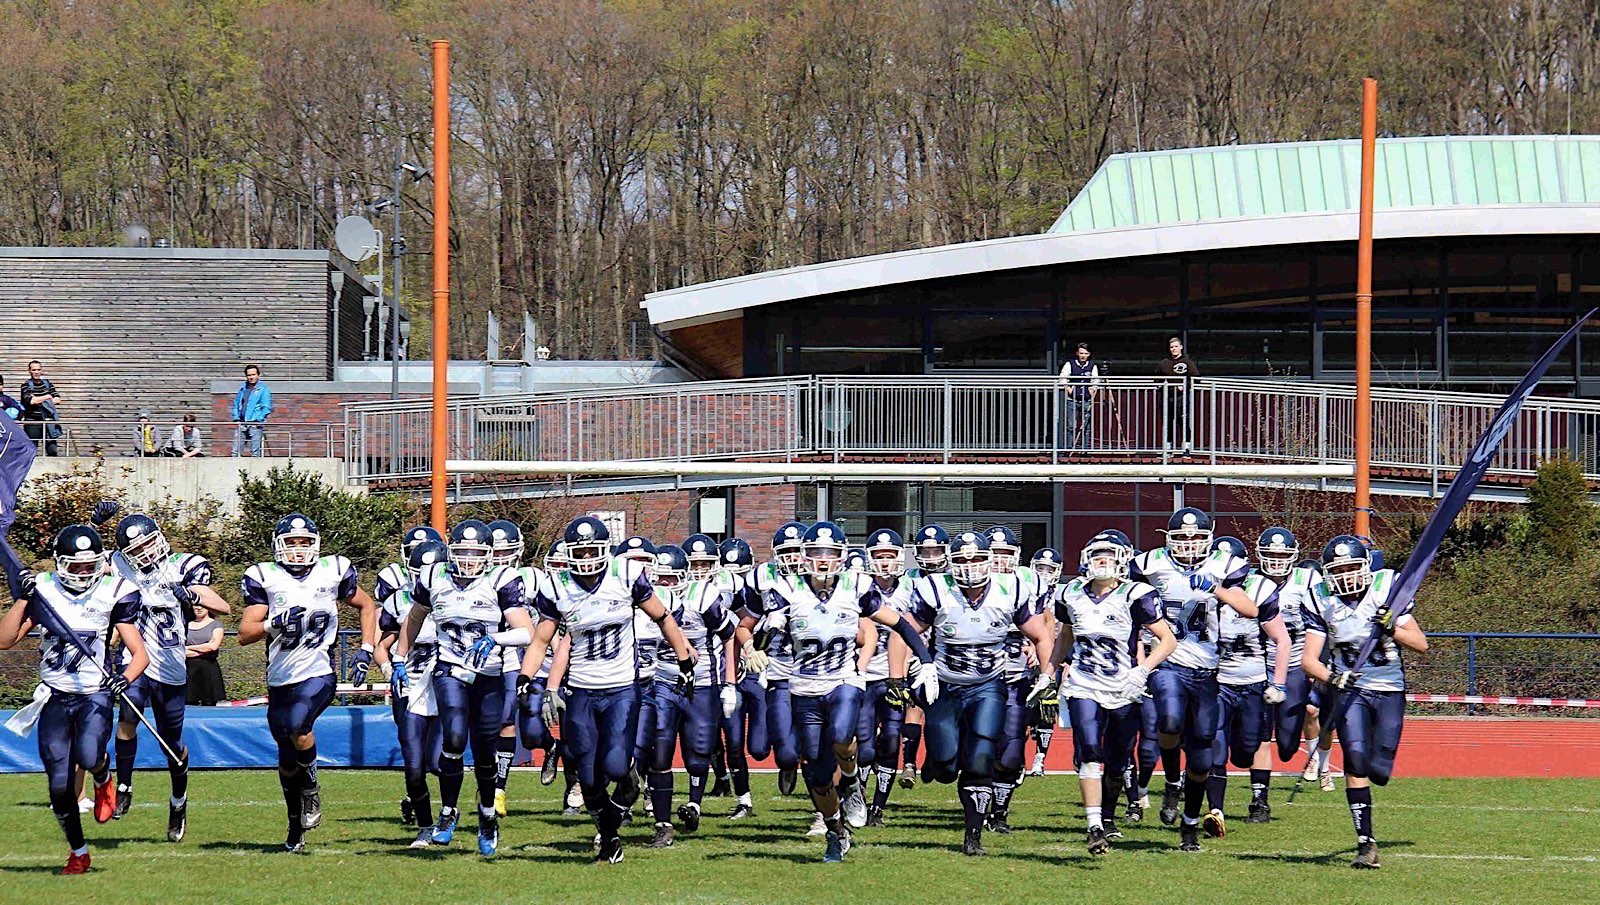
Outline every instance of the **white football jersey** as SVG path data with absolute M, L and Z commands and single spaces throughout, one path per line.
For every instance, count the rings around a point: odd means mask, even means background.
M 1219 606 L 1219 657 L 1218 682 L 1230 685 L 1244 685 L 1265 682 L 1269 673 L 1265 641 L 1261 623 L 1278 615 L 1278 589 L 1275 583 L 1260 573 L 1253 573 L 1246 578 L 1243 589 L 1258 606 L 1258 617 L 1244 617 L 1228 606 Z
M 808 580 L 804 579 L 779 586 L 774 598 L 764 598 L 762 606 L 776 604 L 788 609 L 787 628 L 793 644 L 794 662 L 790 685 L 790 695 L 813 697 L 827 694 L 857 672 L 855 661 L 860 620 L 876 611 L 878 605 L 871 594 L 872 582 L 869 576 L 858 572 L 845 572 L 835 579 L 829 593 L 819 597 Z
M 676 654 L 667 643 L 659 625 L 642 610 L 636 608 L 634 612 L 634 632 L 636 659 L 640 672 L 639 679 L 653 679 L 657 674 L 662 660 L 670 660 L 676 674 Z M 656 588 L 656 594 L 669 614 L 681 625 L 682 606 L 678 599 L 676 589 Z
M 748 584 L 758 598 L 745 607 L 745 612 L 758 618 L 764 613 L 783 608 L 782 598 L 787 589 L 792 587 L 799 579 L 785 574 L 776 563 L 766 563 L 758 566 L 747 578 Z M 769 664 L 764 673 L 769 682 L 789 680 L 792 676 L 794 664 L 794 644 L 788 630 L 768 631 L 765 653 L 769 656 Z
M 379 631 L 398 633 L 403 630 L 414 604 L 414 583 L 407 568 L 399 563 L 391 563 L 381 571 L 373 595 L 379 610 Z M 428 681 L 437 655 L 437 630 L 431 614 L 425 616 L 406 658 L 405 664 L 410 677 Z
M 1355 661 L 1374 629 L 1373 619 L 1379 606 L 1388 601 L 1393 589 L 1395 573 L 1385 568 L 1373 574 L 1372 583 L 1357 603 L 1351 604 L 1334 594 L 1325 581 L 1319 581 L 1313 588 L 1309 606 L 1304 611 L 1307 633 L 1326 637 L 1326 647 L 1331 649 L 1334 669 L 1359 671 L 1361 675 L 1355 684 L 1359 688 L 1375 691 L 1396 692 L 1405 690 L 1402 650 L 1392 637 L 1383 637 L 1366 662 L 1358 666 Z M 1414 619 L 1407 613 L 1396 620 L 1397 627 L 1409 624 Z
M 687 641 L 698 653 L 694 666 L 694 683 L 698 688 L 724 684 L 724 638 L 732 636 L 733 622 L 730 612 L 737 578 L 720 569 L 710 579 L 687 582 L 675 591 L 675 607 L 672 611 Z M 658 681 L 676 683 L 678 676 L 676 652 L 664 641 L 657 646 L 656 677 Z
M 1218 666 L 1219 609 L 1227 607 L 1217 600 L 1214 594 L 1190 589 L 1191 576 L 1202 574 L 1209 576 L 1220 588 L 1241 586 L 1249 572 L 1249 565 L 1245 560 L 1220 550 L 1214 551 L 1193 570 L 1182 569 L 1162 547 L 1139 555 L 1132 562 L 1130 578 L 1154 586 L 1162 597 L 1166 619 L 1178 640 L 1178 646 L 1167 662 L 1188 668 L 1215 670 Z
M 437 630 L 438 662 L 484 675 L 499 676 L 503 671 L 503 657 L 493 656 L 474 670 L 468 663 L 468 653 L 479 638 L 503 629 L 506 625 L 505 611 L 525 607 L 525 599 L 520 576 L 515 568 L 504 566 L 493 567 L 462 585 L 454 576 L 448 563 L 435 563 L 420 574 L 415 590 L 415 603 L 429 609 Z
M 137 623 L 142 596 L 139 587 L 123 579 L 114 572 L 108 572 L 82 593 L 76 594 L 59 584 L 53 572 L 38 576 L 35 598 L 49 606 L 60 618 L 65 627 L 82 641 L 93 657 L 92 662 L 78 646 L 45 630 L 37 618 L 30 617 L 40 629 L 39 680 L 53 690 L 62 693 L 87 694 L 99 690 L 110 666 L 108 642 L 111 626 L 118 623 Z
M 164 684 L 181 685 L 187 683 L 187 625 L 191 615 L 174 597 L 174 586 L 209 585 L 213 579 L 212 567 L 205 558 L 197 555 L 173 553 L 148 572 L 138 570 L 129 564 L 120 552 L 112 553 L 111 564 L 116 574 L 141 589 L 141 603 L 138 625 L 150 661 L 144 675 Z M 125 652 L 123 662 L 127 662 L 132 656 Z
M 638 651 L 634 631 L 635 607 L 655 594 L 640 562 L 614 557 L 592 590 L 584 588 L 570 571 L 547 572 L 536 597 L 536 608 L 543 617 L 559 621 L 571 637 L 571 652 L 564 684 L 587 690 L 600 690 L 624 687 L 633 683 L 639 674 Z
M 323 556 L 301 577 L 296 577 L 276 562 L 258 563 L 248 568 L 241 582 L 245 606 L 264 605 L 268 607 L 267 630 L 269 634 L 267 684 L 272 687 L 286 686 L 333 673 L 330 652 L 337 638 L 339 601 L 353 596 L 357 587 L 357 574 L 349 560 L 342 556 Z
M 1290 668 L 1299 668 L 1304 644 L 1305 630 L 1304 608 L 1309 605 L 1313 586 L 1322 580 L 1313 569 L 1296 566 L 1278 587 L 1278 607 L 1291 641 Z M 1275 655 L 1276 644 L 1269 638 L 1266 643 L 1266 660 L 1271 663 Z
M 1137 663 L 1138 641 L 1141 628 L 1163 619 L 1159 594 L 1153 587 L 1141 582 L 1121 580 L 1099 599 L 1090 593 L 1088 580 L 1078 576 L 1061 588 L 1053 608 L 1058 622 L 1072 631 L 1074 644 L 1063 692 L 1064 697 L 1092 699 L 1106 706 L 1117 706 L 1125 702 L 1122 695 L 1125 677 Z
M 1008 681 L 1016 681 L 1026 676 L 1030 670 L 1025 652 L 1026 638 L 1018 627 L 1014 626 L 1007 634 L 1005 645 L 1005 662 L 1003 673 Z M 1040 597 L 1042 589 L 1037 574 L 1031 567 L 1018 565 L 1013 573 L 1019 583 L 1019 592 L 1034 613 L 1042 613 L 1044 604 Z
M 895 630 L 883 625 L 875 623 L 876 643 L 872 658 L 864 675 L 868 681 L 881 681 L 889 678 L 889 660 L 888 656 L 890 637 L 895 634 Z M 912 581 L 908 576 L 902 575 L 895 579 L 889 590 L 885 591 L 880 587 L 879 604 L 891 608 L 903 615 L 910 611 L 912 604 Z
M 970 601 L 949 574 L 933 574 L 916 579 L 913 584 L 913 604 L 910 615 L 929 630 L 929 645 L 942 683 L 961 685 L 978 684 L 1002 675 L 1005 665 L 1005 639 L 1011 628 L 1025 623 L 1035 615 L 1030 601 L 1024 599 L 1025 590 L 1015 574 L 991 574 L 982 594 L 977 601 Z

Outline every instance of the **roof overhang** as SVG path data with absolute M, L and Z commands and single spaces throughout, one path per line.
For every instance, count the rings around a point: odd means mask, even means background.
M 1359 219 L 1355 212 L 1322 212 L 1014 237 L 917 249 L 776 270 L 651 293 L 642 301 L 652 324 L 667 331 L 739 316 L 746 308 L 851 291 L 958 276 L 1044 266 L 1213 250 L 1350 242 L 1353 254 Z M 1446 237 L 1583 234 L 1600 233 L 1600 209 L 1588 204 L 1519 204 L 1388 209 L 1374 213 L 1374 235 L 1377 240 Z

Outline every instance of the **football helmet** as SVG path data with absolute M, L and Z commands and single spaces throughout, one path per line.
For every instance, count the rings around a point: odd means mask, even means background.
M 799 573 L 803 563 L 802 540 L 807 526 L 797 521 L 789 521 L 780 526 L 774 534 L 772 541 L 773 554 L 779 567 L 785 574 L 794 575 Z
M 1128 560 L 1124 555 L 1124 547 L 1113 537 L 1104 532 L 1092 538 L 1080 551 L 1080 573 L 1089 580 L 1125 579 L 1128 575 Z
M 1300 552 L 1298 542 L 1292 533 L 1288 529 L 1281 527 L 1269 527 L 1259 536 L 1256 548 L 1256 555 L 1262 574 L 1272 578 L 1281 578 L 1290 574 L 1294 568 Z
M 1248 552 L 1243 541 L 1237 537 L 1229 536 L 1224 536 L 1213 540 L 1212 550 L 1224 550 L 1230 556 L 1248 559 Z
M 170 556 L 171 548 L 158 523 L 146 514 L 131 514 L 119 520 L 115 532 L 116 547 L 128 564 L 143 572 L 152 571 Z
M 425 539 L 419 543 L 412 545 L 406 563 L 407 570 L 413 581 L 420 579 L 423 574 L 434 565 L 448 561 L 449 553 L 447 546 L 440 540 Z
M 416 526 L 406 531 L 402 538 L 401 547 L 401 563 L 409 565 L 411 552 L 418 546 L 425 542 L 432 541 L 444 544 L 444 538 L 436 530 L 429 526 Z
M 96 529 L 86 524 L 64 526 L 56 535 L 52 547 L 56 567 L 55 572 L 57 582 L 69 591 L 80 593 L 94 585 L 106 572 L 108 565 L 108 554 L 104 546 L 102 537 Z
M 592 576 L 603 574 L 610 565 L 610 541 L 609 530 L 601 520 L 593 516 L 587 515 L 573 519 L 567 526 L 563 534 L 564 549 L 568 564 L 567 568 L 575 575 Z
M 723 541 L 717 549 L 722 567 L 737 576 L 742 576 L 750 573 L 754 567 L 753 551 L 748 543 L 740 538 L 732 537 Z
M 492 550 L 489 566 L 505 566 L 516 567 L 520 564 L 524 550 L 524 540 L 519 527 L 509 520 L 499 519 L 487 523 Z
M 463 578 L 475 578 L 481 575 L 489 568 L 493 551 L 491 535 L 487 524 L 478 519 L 466 519 L 451 528 L 448 546 L 448 560 L 454 574 Z
M 992 563 L 989 534 L 983 532 L 966 531 L 951 538 L 949 556 L 949 571 L 957 585 L 967 588 L 980 587 L 988 582 Z
M 804 560 L 803 565 L 805 574 L 826 579 L 838 576 L 845 568 L 844 558 L 848 547 L 847 535 L 839 525 L 830 521 L 821 521 L 810 526 L 803 535 L 802 542 Z
M 944 572 L 949 568 L 950 536 L 947 530 L 940 525 L 924 525 L 917 533 L 913 553 L 919 568 L 926 572 Z
M 996 525 L 987 530 L 991 554 L 991 569 L 999 573 L 1013 573 L 1020 561 L 1021 549 L 1015 534 L 1007 525 Z
M 679 545 L 666 544 L 655 548 L 654 562 L 651 568 L 652 582 L 657 586 L 664 589 L 677 588 L 686 581 L 688 570 L 688 564 L 685 552 Z
M 1030 566 L 1040 578 L 1046 588 L 1055 584 L 1061 577 L 1063 565 L 1061 553 L 1053 548 L 1046 547 L 1036 551 L 1030 561 Z
M 871 573 L 878 576 L 889 577 L 898 577 L 905 572 L 904 550 L 901 536 L 892 529 L 878 529 L 869 533 L 865 548 Z
M 1183 568 L 1195 568 L 1210 555 L 1214 531 L 1211 517 L 1204 512 L 1191 506 L 1177 510 L 1170 518 L 1166 533 L 1166 548 L 1171 557 Z
M 635 560 L 645 564 L 647 571 L 651 570 L 656 559 L 657 547 L 647 538 L 635 535 L 626 538 L 612 547 L 611 554 L 619 558 Z
M 717 542 L 703 532 L 688 536 L 681 545 L 685 552 L 688 564 L 688 580 L 697 581 L 709 579 L 718 567 L 720 559 Z
M 320 532 L 314 521 L 301 513 L 292 513 L 283 517 L 276 523 L 273 533 L 273 549 L 276 562 L 282 566 L 298 568 L 307 568 L 316 564 L 320 556 Z
M 1354 596 L 1364 593 L 1372 582 L 1370 551 L 1361 540 L 1351 535 L 1340 535 L 1329 540 L 1323 549 L 1322 560 L 1324 578 L 1332 591 L 1338 596 Z

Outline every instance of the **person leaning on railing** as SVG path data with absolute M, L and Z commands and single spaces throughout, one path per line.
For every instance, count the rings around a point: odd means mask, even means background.
M 232 419 L 237 425 L 232 451 L 234 457 L 240 457 L 247 446 L 252 457 L 262 457 L 264 426 L 272 411 L 272 399 L 270 390 L 260 379 L 260 368 L 254 364 L 248 364 L 244 369 L 245 380 L 237 392 L 231 408 Z

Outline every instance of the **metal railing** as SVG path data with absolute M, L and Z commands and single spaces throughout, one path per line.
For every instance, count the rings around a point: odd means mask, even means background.
M 136 420 L 124 421 L 69 420 L 50 422 L 22 422 L 30 438 L 42 428 L 58 428 L 59 436 L 52 438 L 40 437 L 35 441 L 42 455 L 53 441 L 60 456 L 136 457 L 140 455 Z M 269 422 L 262 425 L 262 448 L 264 457 L 342 457 L 345 453 L 344 422 Z M 200 430 L 200 448 L 204 456 L 214 457 L 231 455 L 237 425 L 230 421 L 198 421 L 193 425 Z M 165 456 L 176 420 L 152 420 L 158 449 Z
M 1051 463 L 1116 457 L 1165 462 L 1180 458 L 1334 464 L 1354 461 L 1354 387 L 1325 383 L 1214 378 L 1104 377 L 1089 388 L 1045 376 L 858 377 L 812 376 L 659 385 L 453 400 L 448 404 L 450 459 L 577 461 L 828 458 L 873 461 L 1012 456 Z M 1373 390 L 1373 464 L 1438 489 L 1451 477 L 1504 399 L 1497 395 L 1382 388 Z M 1600 401 L 1534 397 L 1523 408 L 1490 468 L 1491 477 L 1530 476 L 1541 462 L 1561 454 L 1574 456 L 1591 479 L 1600 479 Z M 366 480 L 418 477 L 428 474 L 431 413 L 427 401 L 350 403 L 345 406 L 345 455 L 353 477 Z

